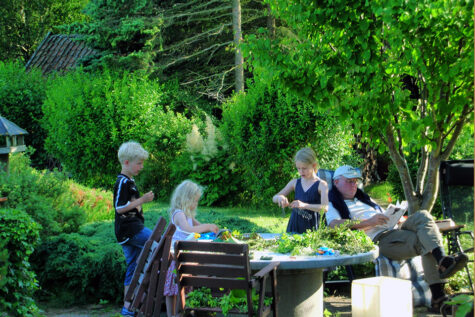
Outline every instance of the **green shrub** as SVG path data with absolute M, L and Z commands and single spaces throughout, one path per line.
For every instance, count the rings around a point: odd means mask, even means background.
M 111 190 L 120 167 L 117 157 L 117 150 L 122 143 L 133 139 L 143 144 L 151 155 L 142 174 L 138 181 L 142 190 L 157 189 L 159 197 L 169 192 L 170 161 L 174 159 L 184 140 L 187 128 L 192 124 L 185 116 L 175 113 L 163 100 L 165 92 L 157 82 L 151 81 L 139 74 L 116 74 L 108 72 L 91 74 L 78 70 L 55 80 L 48 89 L 44 107 L 44 126 L 47 131 L 46 148 L 60 160 L 65 170 L 71 173 L 74 179 L 92 187 L 101 187 Z
M 115 214 L 112 201 L 113 196 L 112 192 L 93 188 L 92 189 L 69 180 L 68 182 L 69 191 L 66 195 L 72 195 L 74 205 L 78 206 L 85 210 L 86 216 L 86 222 L 89 223 L 104 220 L 114 220 Z
M 96 303 L 101 299 L 117 302 L 122 301 L 124 275 L 125 271 L 125 260 L 120 246 L 116 243 L 113 231 L 113 222 L 103 222 L 84 226 L 80 233 L 64 234 L 57 236 L 50 237 L 36 249 L 33 264 L 34 268 L 37 273 L 42 290 L 40 298 L 56 301 L 62 304 L 73 304 Z
M 8 250 L 8 259 L 3 255 L 2 260 L 6 265 L 8 269 L 6 275 L 1 274 L 2 278 L 1 284 L 5 284 L 0 289 L 0 316 L 32 316 L 38 314 L 38 309 L 32 297 L 37 288 L 37 281 L 34 273 L 30 266 L 29 259 L 39 238 L 39 225 L 33 221 L 31 217 L 21 210 L 9 209 L 0 209 L 0 239 L 5 245 L 5 250 Z
M 41 225 L 40 235 L 43 237 L 58 234 L 62 232 L 74 232 L 78 230 L 79 226 L 86 221 L 85 210 L 75 205 L 67 183 L 67 178 L 65 174 L 56 170 L 52 171 L 39 171 L 31 167 L 29 157 L 22 153 L 10 155 L 9 174 L 2 170 L 0 172 L 0 190 L 1 194 L 7 196 L 8 200 L 4 203 L 6 207 L 23 210 Z
M 191 131 L 187 136 L 185 149 L 172 164 L 172 177 L 175 181 L 176 185 L 185 179 L 191 179 L 206 188 L 200 203 L 207 206 L 225 204 L 229 205 L 237 203 L 237 199 L 241 189 L 240 185 L 241 178 L 233 167 L 235 164 L 233 160 L 233 156 L 229 154 L 229 148 L 223 139 L 219 131 L 212 122 L 210 117 L 206 118 L 206 132 L 204 138 L 199 131 L 198 126 L 194 125 Z
M 6 247 L 7 241 L 1 241 L 0 244 L 0 290 L 7 282 L 7 278 L 6 278 L 8 270 L 8 265 L 9 265 L 8 261 L 9 257 L 8 249 Z
M 173 109 L 167 107 L 165 111 L 158 111 L 152 115 L 156 117 L 157 124 L 152 127 L 150 131 L 143 130 L 144 137 L 147 141 L 144 141 L 144 146 L 151 154 L 142 171 L 136 178 L 137 184 L 142 192 L 153 190 L 158 200 L 168 201 L 175 184 L 177 181 L 171 178 L 172 168 L 172 163 L 181 152 L 186 138 L 186 134 L 190 129 L 195 119 L 188 119 L 182 114 L 173 112 Z M 113 180 L 115 182 L 115 174 Z M 119 168 L 121 166 L 117 163 Z
M 250 87 L 246 94 L 238 95 L 235 99 L 224 106 L 222 127 L 238 170 L 242 171 L 242 179 L 246 190 L 245 194 L 251 203 L 269 205 L 271 201 L 271 197 L 281 189 L 296 173 L 292 157 L 301 147 L 310 146 L 315 150 L 319 161 L 322 168 L 336 168 L 342 160 L 344 155 L 350 153 L 350 141 L 352 136 L 344 131 L 343 126 L 337 119 L 327 114 L 318 112 L 312 104 L 300 101 L 297 97 L 286 93 L 274 86 L 267 86 L 261 83 L 256 83 Z
M 45 98 L 46 85 L 46 81 L 39 70 L 34 69 L 27 73 L 25 71 L 24 65 L 18 62 L 4 62 L 0 61 L 0 115 L 11 121 L 28 132 L 25 138 L 25 143 L 36 150 L 32 156 L 32 161 L 35 166 L 43 167 L 47 166 L 48 160 L 48 156 L 44 149 L 44 140 L 46 136 L 45 130 L 41 127 L 40 122 L 43 116 L 42 105 Z

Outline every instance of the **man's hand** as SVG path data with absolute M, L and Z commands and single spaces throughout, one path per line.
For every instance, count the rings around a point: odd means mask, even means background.
M 290 205 L 291 208 L 305 209 L 307 206 L 307 204 L 299 200 L 295 200 L 291 202 Z
M 142 196 L 142 200 L 144 204 L 145 203 L 152 201 L 154 198 L 154 193 L 151 191 L 147 193 Z
M 373 226 L 382 225 L 386 224 L 388 222 L 389 218 L 382 214 L 379 214 L 379 213 L 375 215 L 367 220 L 367 224 L 373 227 Z

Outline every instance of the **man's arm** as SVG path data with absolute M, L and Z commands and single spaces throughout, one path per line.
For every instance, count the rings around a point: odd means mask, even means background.
M 339 213 L 331 202 L 329 205 L 329 209 L 326 215 L 329 228 L 333 228 L 342 224 L 347 226 L 351 229 L 367 230 L 377 225 L 384 224 L 387 222 L 388 218 L 385 216 L 379 213 L 370 218 L 364 220 L 360 220 L 342 219 Z
M 372 217 L 368 219 L 364 220 L 352 220 L 346 219 L 334 220 L 329 223 L 329 227 L 333 228 L 334 227 L 343 224 L 347 225 L 350 229 L 354 229 L 365 230 L 370 229 L 378 225 L 382 225 L 386 223 L 387 223 L 388 219 L 387 217 L 381 214 L 377 214 Z

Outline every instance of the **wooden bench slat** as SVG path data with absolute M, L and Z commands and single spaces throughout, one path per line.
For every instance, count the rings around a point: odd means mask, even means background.
M 228 254 L 242 254 L 247 253 L 249 248 L 247 244 L 220 243 L 218 242 L 204 242 L 196 243 L 196 241 L 177 241 L 174 248 L 177 249 L 187 250 L 194 251 L 203 251 L 216 252 L 220 252 Z
M 204 264 L 211 264 L 216 263 L 228 265 L 246 266 L 248 261 L 244 256 L 240 255 L 231 254 L 231 255 L 224 254 L 208 253 L 180 252 L 177 254 L 177 258 L 181 263 L 188 262 L 198 262 Z
M 192 276 L 182 275 L 180 280 L 178 282 L 188 286 L 199 287 L 217 288 L 234 289 L 243 289 L 245 290 L 249 288 L 249 283 L 244 280 L 241 280 L 229 278 L 210 277 Z
M 217 265 L 205 265 L 189 264 L 185 263 L 180 265 L 177 269 L 181 274 L 186 274 L 201 275 L 205 276 L 209 275 L 216 276 L 238 278 L 246 278 L 247 274 L 247 271 L 245 267 L 241 266 Z

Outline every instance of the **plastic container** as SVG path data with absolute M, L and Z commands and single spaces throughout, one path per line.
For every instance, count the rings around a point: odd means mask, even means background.
M 353 280 L 351 289 L 352 309 L 352 317 L 388 317 L 392 316 L 397 317 L 412 317 L 413 312 L 412 299 L 411 282 L 407 280 L 381 276 L 369 278 Z

